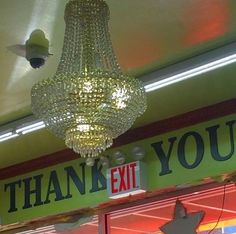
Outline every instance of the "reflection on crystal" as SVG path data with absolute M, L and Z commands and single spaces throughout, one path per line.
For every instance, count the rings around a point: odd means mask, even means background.
M 89 132 L 91 130 L 95 130 L 88 124 L 81 124 L 77 126 L 77 130 L 83 132 Z
M 66 29 L 62 54 L 60 62 L 55 75 L 52 79 L 46 79 L 33 86 L 32 91 L 32 107 L 33 113 L 43 120 L 48 128 L 57 136 L 64 139 L 67 146 L 71 148 L 83 157 L 96 157 L 107 148 L 111 146 L 114 139 L 128 130 L 132 125 L 136 118 L 142 114 L 146 108 L 146 101 L 145 92 L 141 82 L 138 80 L 122 74 L 112 47 L 108 28 L 109 12 L 108 5 L 102 0 L 72 0 L 67 3 L 65 13 Z
M 112 100 L 113 98 L 116 102 L 116 105 L 117 109 L 123 109 L 127 106 L 126 103 L 130 97 L 127 93 L 128 93 L 128 91 L 124 89 L 118 89 L 113 93 L 112 94 Z
M 93 87 L 92 88 L 92 83 L 88 81 L 84 83 L 83 88 L 83 92 L 88 93 L 92 93 Z
M 127 106 L 126 105 L 123 101 L 118 100 L 120 101 L 117 101 L 117 105 L 116 103 L 117 109 L 123 109 Z

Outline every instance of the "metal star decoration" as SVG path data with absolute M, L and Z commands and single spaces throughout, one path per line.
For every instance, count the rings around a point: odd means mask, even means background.
M 178 199 L 176 202 L 173 218 L 174 219 L 161 227 L 160 228 L 161 231 L 166 234 L 197 234 L 196 229 L 198 227 L 204 216 L 205 212 L 203 211 L 191 213 L 187 213 L 186 209 L 183 205 Z

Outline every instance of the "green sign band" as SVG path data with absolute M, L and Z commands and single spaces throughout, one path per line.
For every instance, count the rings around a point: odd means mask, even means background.
M 129 153 L 132 148 L 136 145 L 142 146 L 146 152 L 146 157 L 142 160 L 146 163 L 147 169 L 147 191 L 155 191 L 161 188 L 185 184 L 192 184 L 205 178 L 212 177 L 216 177 L 236 170 L 235 134 L 236 126 L 236 114 L 228 116 L 199 124 L 186 128 L 153 137 L 107 151 L 108 156 L 117 150 L 122 150 L 127 156 L 129 161 L 134 161 Z M 2 225 L 65 212 L 81 208 L 98 206 L 98 204 L 109 200 L 106 188 L 106 169 L 101 166 L 98 159 L 93 167 L 87 167 L 83 160 L 78 158 L 78 159 L 13 178 L 1 181 L 0 194 L 1 205 L 0 210 Z

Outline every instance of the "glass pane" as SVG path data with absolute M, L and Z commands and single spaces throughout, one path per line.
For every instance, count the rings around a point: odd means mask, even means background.
M 163 225 L 172 220 L 176 200 L 180 199 L 189 213 L 200 211 L 204 211 L 205 215 L 198 229 L 198 234 L 208 234 L 211 229 L 217 225 L 217 228 L 210 234 L 236 234 L 236 204 L 235 200 L 236 196 L 236 189 L 235 185 L 231 184 L 224 188 L 223 186 L 216 188 L 197 192 L 150 203 L 127 209 L 114 212 L 110 214 L 110 228 L 111 234 L 160 234 L 162 233 L 159 228 Z M 223 202 L 224 199 L 224 206 L 221 217 L 219 222 L 217 222 L 221 213 Z

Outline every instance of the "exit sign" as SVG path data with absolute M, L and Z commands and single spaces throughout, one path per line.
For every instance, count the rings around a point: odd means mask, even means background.
M 109 198 L 111 198 L 115 199 L 144 192 L 146 191 L 146 174 L 145 165 L 143 162 L 137 161 L 136 162 L 132 162 L 124 165 L 116 166 L 118 167 L 109 168 L 107 171 L 107 188 L 109 196 Z

